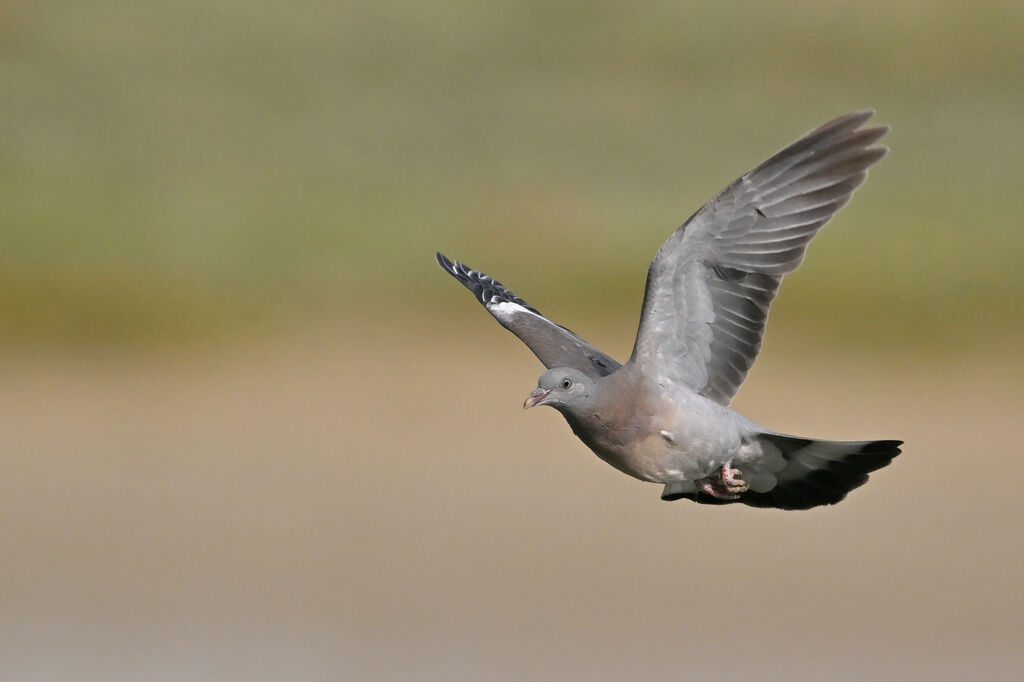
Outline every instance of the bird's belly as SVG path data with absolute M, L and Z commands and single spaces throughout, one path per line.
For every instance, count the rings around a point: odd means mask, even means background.
M 633 417 L 625 428 L 613 428 L 596 413 L 587 422 L 566 417 L 574 432 L 600 458 L 617 469 L 640 480 L 662 483 L 673 481 L 695 480 L 709 475 L 735 455 L 741 444 L 739 432 L 728 418 L 723 418 L 723 409 L 705 400 L 678 406 L 670 404 Z
M 721 449 L 708 441 L 691 442 L 686 448 L 680 448 L 678 443 L 672 443 L 664 436 L 659 434 L 625 443 L 607 442 L 585 442 L 601 459 L 622 472 L 641 480 L 661 483 L 680 480 L 693 480 L 706 476 L 708 472 L 715 469 L 719 460 L 723 459 Z

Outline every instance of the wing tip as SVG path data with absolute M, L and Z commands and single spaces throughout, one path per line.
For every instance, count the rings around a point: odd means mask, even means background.
M 473 270 L 462 262 L 450 260 L 439 251 L 434 256 L 441 267 L 474 294 L 478 301 L 494 314 L 493 306 L 503 303 L 510 303 L 521 307 L 526 311 L 543 317 L 540 313 L 492 277 L 481 272 Z
M 882 145 L 867 147 L 864 151 L 865 170 L 878 162 L 887 155 L 889 151 L 889 147 Z
M 890 460 L 898 455 L 902 453 L 902 447 L 905 441 L 899 440 L 879 440 L 868 443 L 862 448 L 861 452 L 865 454 L 889 456 L 891 455 Z
M 805 135 L 803 139 L 827 139 L 837 135 L 854 133 L 861 136 L 871 136 L 871 141 L 876 140 L 891 130 L 890 125 L 882 124 L 868 128 L 860 128 L 877 113 L 873 108 L 867 108 L 854 111 L 837 117 L 823 124 Z
M 853 127 L 858 127 L 877 114 L 875 108 L 864 108 L 850 112 L 835 119 L 830 123 L 825 125 L 831 125 L 831 123 L 844 124 L 854 124 Z
M 438 251 L 435 255 L 436 262 L 449 274 L 468 287 L 471 281 L 472 270 L 462 263 L 456 260 L 449 259 L 445 255 Z

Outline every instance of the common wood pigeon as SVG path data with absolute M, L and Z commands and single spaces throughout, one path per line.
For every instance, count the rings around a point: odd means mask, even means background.
M 663 500 L 686 498 L 705 504 L 737 504 L 799 510 L 838 502 L 901 452 L 901 441 L 828 441 L 784 435 L 764 428 L 727 407 L 759 352 L 766 316 L 784 275 L 799 267 L 809 241 L 848 200 L 887 148 L 873 145 L 889 127 L 861 127 L 875 112 L 863 110 L 840 117 L 810 132 L 728 186 L 693 215 L 661 246 L 649 268 L 638 334 L 630 360 L 623 365 L 544 316 L 491 277 L 437 253 L 437 262 L 476 295 L 489 312 L 528 346 L 547 368 L 523 406 L 549 405 L 561 412 L 576 435 L 606 463 L 640 480 L 664 484 Z

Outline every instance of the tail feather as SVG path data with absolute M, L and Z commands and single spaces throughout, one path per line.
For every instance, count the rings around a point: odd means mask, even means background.
M 775 473 L 776 487 L 762 493 L 753 493 L 750 500 L 741 500 L 755 506 L 768 506 L 786 509 L 805 509 L 821 505 L 835 504 L 844 499 L 849 492 L 867 482 L 869 473 L 888 465 L 900 452 L 901 441 L 888 440 L 876 441 L 834 441 L 812 440 L 775 434 L 762 434 L 761 440 L 778 448 L 788 464 L 780 471 Z
M 869 441 L 834 441 L 814 440 L 764 432 L 759 438 L 763 447 L 777 448 L 786 462 L 786 467 L 774 474 L 776 481 L 774 486 L 763 492 L 748 490 L 735 500 L 723 500 L 696 493 L 667 491 L 663 499 L 688 498 L 700 503 L 711 504 L 743 503 L 750 506 L 796 510 L 839 503 L 852 490 L 867 482 L 869 473 L 888 465 L 901 451 L 902 441 L 891 440 Z

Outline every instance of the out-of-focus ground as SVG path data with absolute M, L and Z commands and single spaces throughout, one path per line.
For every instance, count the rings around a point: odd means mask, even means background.
M 1024 667 L 1021 403 L 1024 398 L 1024 236 L 1019 172 L 1024 154 L 1024 4 L 999 0 L 743 3 L 348 2 L 50 0 L 6 3 L 0 17 L 0 680 L 344 680 L 1011 679 Z M 795 513 L 660 502 L 657 489 L 619 474 L 585 450 L 554 410 L 520 411 L 541 366 L 432 261 L 435 248 L 499 278 L 535 306 L 621 360 L 629 355 L 648 260 L 676 225 L 739 174 L 831 116 L 874 106 L 892 150 L 783 285 L 769 322 L 765 349 L 735 407 L 781 432 L 832 438 L 904 438 L 906 452 L 838 507 Z
M 4 526 L 0 666 L 6 679 L 375 679 L 662 679 L 675 676 L 767 679 L 1010 679 L 1021 669 L 1024 602 L 1020 587 L 1022 510 L 1015 482 L 1021 479 L 1019 404 L 1024 365 L 965 354 L 951 357 L 882 356 L 866 361 L 841 347 L 809 346 L 784 334 L 775 336 L 738 403 L 744 413 L 784 431 L 841 438 L 899 437 L 908 441 L 904 454 L 839 506 L 798 513 L 660 502 L 658 487 L 624 477 L 587 452 L 553 410 L 519 410 L 540 365 L 481 313 L 477 324 L 460 332 L 338 329 L 196 356 L 104 358 L 100 361 L 42 358 L 2 370 L 0 430 L 4 435 L 0 505 Z

